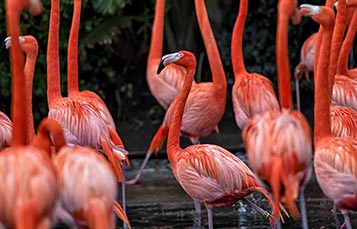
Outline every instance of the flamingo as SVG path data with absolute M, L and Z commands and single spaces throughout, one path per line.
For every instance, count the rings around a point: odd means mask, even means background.
M 272 203 L 270 197 L 265 189 L 259 186 L 256 178 L 252 171 L 238 158 L 225 149 L 219 146 L 211 144 L 198 144 L 192 145 L 183 149 L 180 146 L 180 133 L 185 107 L 191 89 L 193 79 L 196 69 L 196 60 L 194 54 L 188 51 L 181 51 L 163 56 L 158 69 L 158 74 L 164 68 L 170 64 L 174 64 L 185 67 L 187 72 L 182 90 L 175 100 L 171 107 L 174 111 L 170 124 L 167 143 L 167 152 L 174 176 L 178 182 L 188 195 L 194 200 L 205 205 L 207 209 L 209 229 L 213 228 L 212 208 L 221 208 L 230 206 L 255 191 L 260 192 L 265 195 L 271 205 Z M 261 214 L 263 210 L 251 203 L 254 209 L 258 210 Z M 281 212 L 277 212 L 279 216 Z
M 11 141 L 12 131 L 12 127 L 13 123 L 12 122 L 6 114 L 2 112 L 0 112 L 0 150 L 2 150 L 10 145 Z
M 242 0 L 239 4 L 239 12 L 233 29 L 231 45 L 231 54 L 235 80 L 232 90 L 232 102 L 235 115 L 235 120 L 240 129 L 242 129 L 250 118 L 255 115 L 263 113 L 270 110 L 280 110 L 278 101 L 273 88 L 272 84 L 269 79 L 262 75 L 257 73 L 248 73 L 244 64 L 242 46 L 244 27 L 248 11 L 248 0 Z
M 110 131 L 108 130 L 108 126 L 102 118 L 98 109 L 89 102 L 79 98 L 67 97 L 62 97 L 60 89 L 60 77 L 58 44 L 60 0 L 52 0 L 51 3 L 50 24 L 49 31 L 47 55 L 47 87 L 47 95 L 49 110 L 48 117 L 55 119 L 62 125 L 65 134 L 66 140 L 69 144 L 74 145 L 89 146 L 96 150 L 103 152 L 107 157 L 115 174 L 117 179 L 123 183 L 125 182 L 122 170 L 120 165 L 120 161 L 125 160 L 127 153 L 123 147 L 113 145 L 110 139 Z
M 25 106 L 26 97 L 24 81 L 23 62 L 23 57 L 18 38 L 20 34 L 20 14 L 23 9 L 29 8 L 32 13 L 36 15 L 40 13 L 42 9 L 42 4 L 38 1 L 33 1 L 17 0 L 17 1 L 5 1 L 6 15 L 6 20 L 8 32 L 13 39 L 10 53 L 12 76 L 12 99 L 11 103 L 13 126 L 13 133 L 10 147 L 3 150 L 0 155 L 0 175 L 2 182 L 0 189 L 0 221 L 5 226 L 20 228 L 36 228 L 41 227 L 46 229 L 49 225 L 49 221 L 58 196 L 57 182 L 53 167 L 50 160 L 51 146 L 54 145 L 56 150 L 60 149 L 64 144 L 64 139 L 61 127 L 55 120 L 45 119 L 39 124 L 38 132 L 36 137 L 31 145 L 27 145 L 27 134 L 26 104 Z
M 278 17 L 276 47 L 276 55 L 278 79 L 279 98 L 281 106 L 281 111 L 271 111 L 253 117 L 244 128 L 242 134 L 243 141 L 246 148 L 249 163 L 253 171 L 258 177 L 262 183 L 266 184 L 273 194 L 275 205 L 273 208 L 275 217 L 277 216 L 278 203 L 281 199 L 285 199 L 289 211 L 294 218 L 300 217 L 299 211 L 293 200 L 299 195 L 300 201 L 300 207 L 302 218 L 302 227 L 307 228 L 308 226 L 304 196 L 304 189 L 310 177 L 312 169 L 312 145 L 311 130 L 305 117 L 298 110 L 291 110 L 292 106 L 291 91 L 289 76 L 290 76 L 288 52 L 288 30 L 289 18 L 296 16 L 296 2 L 293 0 L 280 0 L 278 3 Z
M 295 68 L 294 73 L 295 85 L 296 95 L 297 105 L 297 109 L 300 110 L 301 109 L 300 102 L 300 97 L 299 82 L 302 77 L 303 73 L 308 81 L 309 81 L 309 72 L 314 70 L 314 65 L 315 55 L 316 49 L 316 45 L 318 38 L 318 32 L 311 34 L 304 42 L 301 48 L 300 55 L 300 59 L 301 59 L 299 63 Z
M 226 98 L 227 84 L 224 71 L 219 53 L 211 27 L 205 5 L 203 0 L 196 0 L 195 3 L 197 19 L 207 52 L 213 79 L 213 82 L 206 82 L 195 84 L 192 87 L 191 92 L 186 104 L 181 130 L 182 135 L 189 138 L 193 144 L 197 144 L 202 137 L 206 137 L 216 128 L 224 113 L 226 105 Z M 158 152 L 160 149 L 167 136 L 169 128 L 169 124 L 173 113 L 173 106 L 170 106 L 165 115 L 164 120 L 152 140 L 143 163 L 135 178 L 127 182 L 133 184 L 138 183 L 144 168 L 153 152 Z
M 71 147 L 63 145 L 54 158 L 55 166 L 59 182 L 60 200 L 60 204 L 55 210 L 55 216 L 69 224 L 73 222 L 72 217 L 66 217 L 66 213 L 73 215 L 77 219 L 86 219 L 89 223 L 90 227 L 100 228 L 101 226 L 107 229 L 110 225 L 111 212 L 112 208 L 118 216 L 130 227 L 130 223 L 123 209 L 115 200 L 117 193 L 117 189 L 114 175 L 104 158 L 89 147 L 81 147 L 77 146 Z M 26 100 L 26 106 L 29 119 L 27 119 L 27 139 L 31 142 L 34 136 L 34 128 L 32 112 L 32 103 L 30 98 L 32 98 L 32 83 L 34 76 L 34 72 L 38 49 L 37 40 L 32 36 L 28 35 L 19 37 L 19 41 L 22 49 L 26 55 L 26 59 L 24 71 L 26 78 Z M 7 49 L 11 44 L 11 38 L 5 39 Z M 101 207 L 105 208 L 108 210 L 101 213 Z M 90 210 L 91 207 L 96 209 L 96 211 Z M 97 217 L 101 217 L 99 221 Z M 82 194 L 87 192 L 87 195 Z
M 356 153 L 357 147 L 357 140 L 350 137 L 332 137 L 331 132 L 329 108 L 332 92 L 332 87 L 328 85 L 329 81 L 326 81 L 325 75 L 328 75 L 329 55 L 329 51 L 334 21 L 334 14 L 331 8 L 306 4 L 301 5 L 303 13 L 307 16 L 311 16 L 312 19 L 323 27 L 323 40 L 321 47 L 315 80 L 315 107 L 314 111 L 315 115 L 314 143 L 315 149 L 314 165 L 317 179 L 319 185 L 326 196 L 333 200 L 335 205 L 340 209 L 344 217 L 346 228 L 352 228 L 348 214 L 349 211 L 357 211 L 357 157 Z M 330 80 L 333 84 L 333 79 Z M 330 184 L 334 184 L 332 187 Z

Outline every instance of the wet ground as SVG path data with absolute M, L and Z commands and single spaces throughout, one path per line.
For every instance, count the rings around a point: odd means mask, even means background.
M 197 226 L 197 216 L 195 212 L 193 202 L 178 184 L 173 176 L 170 166 L 166 158 L 165 152 L 161 151 L 158 157 L 153 156 L 145 170 L 140 184 L 127 186 L 127 213 L 133 228 L 208 228 L 206 212 L 203 207 L 201 226 Z M 257 213 L 248 206 L 239 202 L 234 206 L 226 208 L 213 210 L 213 219 L 215 228 L 269 228 L 269 223 L 261 215 Z M 324 196 L 316 182 L 314 175 L 307 186 L 305 193 L 307 204 L 308 223 L 310 228 L 336 228 L 336 222 L 332 211 L 333 205 L 331 201 Z M 127 148 L 131 155 L 131 166 L 126 168 L 126 177 L 130 179 L 135 176 L 144 156 L 145 151 L 158 125 L 145 126 L 145 131 L 142 129 L 134 129 L 129 126 L 127 129 L 133 131 L 132 133 L 124 132 L 120 133 Z M 221 130 L 221 134 L 217 134 L 213 133 L 209 138 L 202 139 L 202 143 L 211 143 L 218 144 L 228 149 L 242 160 L 246 161 L 246 157 L 241 144 L 240 133 L 232 118 L 232 122 L 226 122 L 220 125 Z M 282 228 L 301 228 L 301 221 L 286 218 Z M 264 198 L 260 199 L 260 194 L 254 194 L 248 198 L 268 210 L 269 208 Z M 352 213 L 350 217 L 353 226 L 357 228 L 357 213 Z M 340 224 L 343 220 L 342 216 L 338 211 L 337 216 Z M 189 145 L 188 141 L 182 138 L 182 146 Z

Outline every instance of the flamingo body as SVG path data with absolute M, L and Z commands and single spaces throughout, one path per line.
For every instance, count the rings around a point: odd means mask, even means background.
M 332 94 L 332 105 L 338 106 L 349 107 L 357 111 L 357 84 L 356 80 L 353 79 L 343 75 L 336 75 L 335 77 Z
M 314 165 L 318 183 L 325 195 L 329 197 L 343 213 L 346 211 L 357 211 L 357 140 L 350 137 L 345 137 L 343 138 L 325 138 L 318 143 L 315 152 Z
M 349 136 L 355 138 L 357 138 L 357 112 L 351 108 L 345 107 L 337 107 L 331 106 L 330 108 L 331 124 L 331 131 L 333 136 L 338 137 L 345 137 Z
M 315 57 L 316 45 L 318 38 L 318 33 L 314 33 L 308 37 L 303 44 L 301 48 L 300 57 L 300 61 L 298 65 L 296 66 L 294 74 L 300 79 L 301 79 L 302 73 L 304 73 L 307 80 L 308 78 L 309 80 L 309 72 L 313 71 L 314 69 L 314 61 Z
M 26 220 L 23 214 L 21 219 L 16 217 L 22 213 L 27 214 L 31 222 L 26 228 L 35 228 L 49 220 L 56 202 L 58 194 L 58 190 L 57 181 L 50 160 L 45 158 L 45 152 L 33 146 L 21 146 L 15 147 L 7 148 L 0 153 L 0 175 L 2 182 L 0 189 L 0 222 L 6 226 L 12 227 L 19 226 L 21 220 Z
M 276 97 L 272 84 L 269 79 L 262 75 L 255 73 L 247 73 L 238 75 L 232 89 L 232 102 L 235 116 L 235 120 L 238 127 L 242 129 L 246 124 L 250 118 L 257 114 L 261 114 L 267 111 L 274 110 L 280 110 L 279 104 Z

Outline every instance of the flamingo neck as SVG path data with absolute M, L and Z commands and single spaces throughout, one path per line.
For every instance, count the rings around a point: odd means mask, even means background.
M 148 59 L 148 66 L 150 65 L 149 62 L 152 60 L 160 60 L 160 59 L 162 55 L 163 39 L 164 27 L 165 7 L 165 0 L 158 0 L 156 1 L 155 12 L 154 21 L 153 23 L 151 39 L 149 52 Z M 155 65 L 157 64 L 156 62 Z
M 200 29 L 206 50 L 208 58 L 214 84 L 221 90 L 225 93 L 226 92 L 227 84 L 225 74 L 222 63 L 217 45 L 211 27 L 205 5 L 204 0 L 195 0 L 195 5 L 197 18 Z
M 26 60 L 24 69 L 26 89 L 26 116 L 27 122 L 26 120 L 27 128 L 27 143 L 30 143 L 34 137 L 35 136 L 34 125 L 32 106 L 32 92 L 35 67 L 38 51 L 38 47 L 36 47 L 36 49 L 32 52 L 26 52 Z
M 81 5 L 81 0 L 75 0 L 74 3 L 74 9 L 73 13 L 72 22 L 68 44 L 68 57 L 67 55 L 68 63 L 67 67 L 68 73 L 67 71 L 68 77 L 68 95 L 70 95 L 79 91 L 78 80 L 78 49 L 79 29 L 80 25 Z
M 338 8 L 333 31 L 332 39 L 330 45 L 330 61 L 328 71 L 329 90 L 333 91 L 332 90 L 334 77 L 336 74 L 337 63 L 344 35 L 345 30 L 347 9 L 346 6 L 346 0 L 339 0 L 338 3 Z M 329 94 L 330 97 L 333 94 Z
M 241 0 L 240 3 L 238 16 L 233 29 L 231 45 L 231 54 L 232 62 L 234 73 L 235 79 L 239 74 L 243 74 L 247 72 L 246 69 L 244 62 L 243 50 L 242 45 L 243 47 L 243 38 L 245 23 L 248 12 L 248 0 Z
M 357 30 L 357 7 L 353 14 L 350 24 L 348 28 L 347 33 L 342 45 L 340 54 L 338 59 L 337 68 L 337 73 L 339 74 L 348 75 L 348 63 L 350 51 L 352 48 Z
M 59 47 L 59 43 L 60 9 L 60 0 L 51 0 L 50 22 L 49 29 L 48 41 L 47 54 L 47 95 L 48 103 L 49 109 L 57 99 L 61 98 L 60 79 Z
M 281 5 L 282 0 L 280 0 L 278 4 L 278 19 L 277 23 L 276 46 L 276 60 L 278 80 L 278 85 L 279 99 L 281 108 L 285 108 L 290 109 L 292 108 L 292 100 L 290 80 L 290 69 L 288 51 L 288 35 L 289 15 L 285 14 L 285 9 Z
M 18 37 L 20 36 L 20 13 L 22 9 L 18 1 L 5 0 L 6 8 L 6 19 L 8 31 L 11 37 L 11 42 L 12 42 L 10 50 L 11 69 L 12 75 L 11 112 L 13 123 L 13 130 L 11 146 L 18 146 L 26 144 L 26 127 L 26 118 L 24 114 L 26 113 L 25 99 L 24 99 L 26 95 L 25 91 L 24 78 L 24 58 L 23 53 L 20 46 Z
M 328 72 L 330 61 L 329 59 L 330 55 L 330 46 L 333 34 L 334 20 L 334 14 L 332 10 L 326 11 L 317 17 L 312 17 L 316 22 L 320 23 L 323 28 L 323 33 L 322 37 L 318 64 L 316 73 L 315 82 L 315 95 L 314 118 L 314 142 L 315 146 L 323 138 L 333 136 L 331 135 L 330 112 L 331 96 L 332 92 L 332 88 L 329 87 L 329 83 L 330 79 L 326 80 L 326 76 L 334 78 L 334 75 L 329 75 Z
M 182 150 L 180 146 L 180 140 L 181 126 L 184 110 L 185 105 L 192 85 L 192 81 L 193 81 L 196 68 L 196 61 L 194 58 L 194 64 L 186 68 L 187 72 L 183 85 L 182 89 L 178 96 L 176 97 L 174 105 L 175 105 L 173 114 L 168 135 L 167 146 L 167 151 L 170 162 L 174 162 L 174 158 L 175 152 Z

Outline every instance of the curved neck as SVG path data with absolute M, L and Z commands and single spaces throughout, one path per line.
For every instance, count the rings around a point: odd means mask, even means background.
M 314 140 L 315 146 L 322 138 L 331 136 L 330 111 L 331 97 L 332 91 L 332 87 L 329 87 L 329 83 L 330 79 L 326 80 L 327 75 L 330 77 L 332 76 L 328 74 L 329 64 L 330 50 L 330 46 L 333 34 L 334 20 L 333 22 L 334 14 L 332 10 L 330 12 L 330 16 L 327 14 L 322 14 L 315 18 L 312 18 L 323 26 L 323 33 L 322 37 L 318 64 L 316 73 L 315 82 L 315 95 L 314 118 Z M 333 74 L 332 78 L 334 78 Z
M 243 39 L 245 23 L 248 11 L 248 0 L 240 0 L 239 11 L 233 30 L 231 44 L 231 55 L 233 68 L 235 78 L 239 74 L 246 73 L 246 70 L 244 62 L 243 47 Z
M 180 145 L 180 141 L 181 125 L 185 106 L 187 98 L 189 94 L 196 69 L 196 60 L 191 60 L 195 63 L 186 68 L 187 70 L 182 89 L 178 96 L 176 97 L 174 105 L 175 105 L 173 114 L 168 135 L 167 146 L 167 151 L 169 160 L 173 162 L 172 157 L 174 156 L 174 152 L 176 152 L 181 149 Z
M 338 3 L 337 15 L 336 16 L 334 28 L 332 38 L 329 49 L 330 47 L 331 51 L 330 56 L 330 61 L 328 71 L 328 76 L 329 86 L 332 92 L 332 90 L 334 77 L 336 75 L 336 71 L 338 58 L 340 52 L 343 39 L 345 30 L 346 20 L 347 9 L 346 6 L 346 0 L 339 0 Z M 332 94 L 328 95 L 332 97 Z
M 349 26 L 348 29 L 346 36 L 343 42 L 338 60 L 337 67 L 337 73 L 339 74 L 348 75 L 348 63 L 350 51 L 352 48 L 357 30 L 357 10 L 355 10 Z
M 51 106 L 56 99 L 61 98 L 60 80 L 59 51 L 59 36 L 60 14 L 60 0 L 51 0 L 51 4 L 50 21 L 48 38 L 47 57 L 47 95 L 49 109 Z
M 70 93 L 75 93 L 79 91 L 78 80 L 78 49 L 79 29 L 80 25 L 81 5 L 81 0 L 75 0 L 74 3 L 74 8 L 70 33 L 68 44 L 68 55 L 67 57 L 68 61 L 67 70 L 68 70 L 67 74 L 68 80 L 68 95 L 72 94 Z
M 212 74 L 213 81 L 216 86 L 222 90 L 226 90 L 227 84 L 225 74 L 220 56 L 218 49 L 211 27 L 205 5 L 204 0 L 195 0 L 195 4 L 196 14 L 198 22 L 204 43 L 206 50 Z
M 33 142 L 32 141 L 33 137 L 35 136 L 34 125 L 32 106 L 32 93 L 34 74 L 36 61 L 38 52 L 37 49 L 33 52 L 26 52 L 26 60 L 24 69 L 26 89 L 26 115 L 27 123 L 26 121 L 27 127 L 27 143 Z
M 20 34 L 20 13 L 22 8 L 19 1 L 10 1 L 5 1 L 6 7 L 6 20 L 8 31 L 8 33 L 11 37 L 11 41 L 10 56 L 12 77 L 11 110 L 13 125 L 13 130 L 11 146 L 17 146 L 26 144 L 26 120 L 25 113 L 26 115 L 25 99 L 24 99 L 26 95 L 25 91 L 24 78 L 24 57 L 20 47 L 19 40 L 18 38 Z
M 153 24 L 151 37 L 150 48 L 148 58 L 148 62 L 153 59 L 160 59 L 162 55 L 163 40 L 164 26 L 165 6 L 165 0 L 158 0 L 156 1 L 155 12 L 154 20 Z
M 290 16 L 285 12 L 285 7 L 282 6 L 282 2 L 285 0 L 280 0 L 278 4 L 278 20 L 277 24 L 276 45 L 276 60 L 278 80 L 278 85 L 279 99 L 281 108 L 285 108 L 290 109 L 292 108 L 292 100 L 290 78 L 290 69 L 288 51 L 288 28 Z

